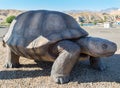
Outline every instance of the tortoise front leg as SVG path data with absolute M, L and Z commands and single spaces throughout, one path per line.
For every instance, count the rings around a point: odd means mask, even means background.
M 90 64 L 92 68 L 97 69 L 101 71 L 102 71 L 106 68 L 102 62 L 101 58 L 99 57 L 93 57 L 91 56 L 89 60 L 90 60 Z
M 80 47 L 76 44 L 70 41 L 65 40 L 60 42 L 59 42 L 56 47 L 58 50 L 59 54 L 52 67 L 51 76 L 56 83 L 60 83 L 61 84 L 69 82 L 70 78 L 69 79 L 70 73 L 73 67 L 77 61 L 80 53 Z
M 19 61 L 19 57 L 21 57 L 17 55 L 13 52 L 12 51 L 9 47 L 8 45 L 7 48 L 7 54 L 5 63 L 4 67 L 7 68 L 15 68 L 13 67 L 18 68 L 20 66 Z

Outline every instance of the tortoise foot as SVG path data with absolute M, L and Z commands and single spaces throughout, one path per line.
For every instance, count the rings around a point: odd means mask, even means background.
M 90 64 L 92 68 L 102 71 L 106 69 L 106 67 L 103 63 L 101 59 L 102 58 L 91 57 L 90 60 Z
M 11 63 L 6 63 L 4 66 L 4 68 L 18 68 L 22 66 L 18 63 L 13 64 Z
M 96 69 L 100 71 L 104 71 L 107 67 L 104 65 L 98 65 L 94 66 L 90 66 L 94 69 Z
M 70 80 L 69 76 L 61 76 L 59 77 L 52 77 L 54 81 L 55 82 L 59 84 L 61 84 L 68 83 Z

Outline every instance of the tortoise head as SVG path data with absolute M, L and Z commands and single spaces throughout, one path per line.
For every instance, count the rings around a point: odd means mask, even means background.
M 83 37 L 85 38 L 81 38 L 77 41 L 80 46 L 82 50 L 81 51 L 82 53 L 87 54 L 91 56 L 98 57 L 104 57 L 113 55 L 117 49 L 117 45 L 113 42 L 105 39 L 93 37 Z
M 117 49 L 117 45 L 113 42 L 105 39 L 97 38 L 92 38 L 92 41 L 89 42 L 89 45 L 93 54 L 94 53 L 98 54 L 98 56 L 102 56 L 105 57 L 103 56 L 107 57 L 105 56 L 110 56 L 114 54 Z

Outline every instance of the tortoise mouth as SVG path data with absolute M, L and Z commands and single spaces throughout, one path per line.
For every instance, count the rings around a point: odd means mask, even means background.
M 91 56 L 96 57 L 108 57 L 114 55 L 115 52 L 113 51 L 114 52 L 109 52 L 97 53 L 96 52 L 91 54 Z

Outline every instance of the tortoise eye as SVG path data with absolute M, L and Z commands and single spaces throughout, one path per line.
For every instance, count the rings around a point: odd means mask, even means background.
M 103 49 L 107 49 L 108 45 L 104 44 L 102 46 Z

